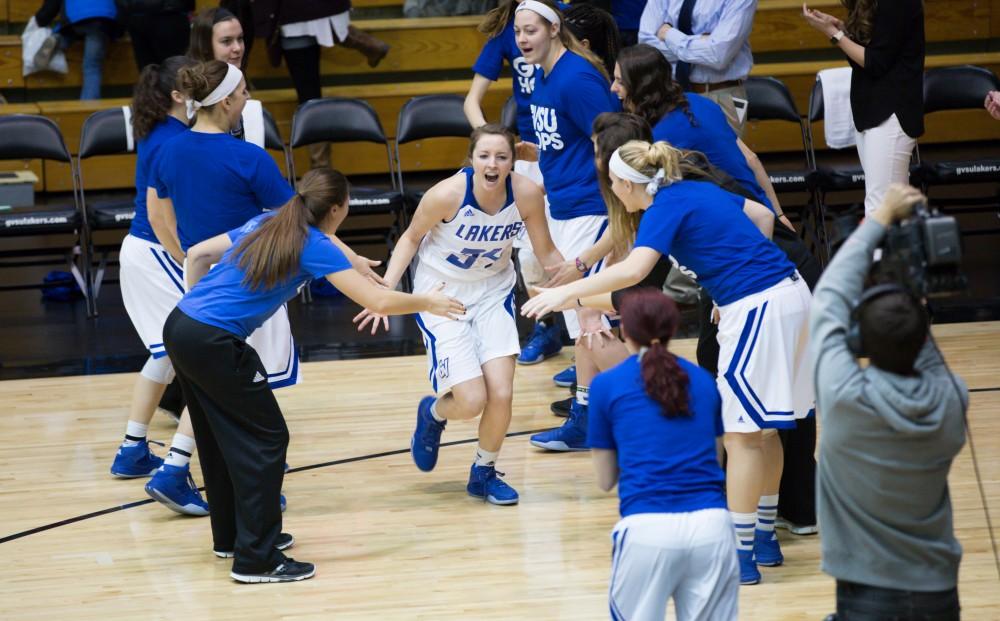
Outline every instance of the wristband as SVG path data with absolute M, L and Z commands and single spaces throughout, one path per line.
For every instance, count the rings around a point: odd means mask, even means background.
M 583 260 L 578 257 L 575 260 L 575 265 L 577 270 L 582 273 L 586 273 L 590 268 L 583 262 Z
M 576 300 L 577 307 L 582 308 L 583 306 L 579 297 Z

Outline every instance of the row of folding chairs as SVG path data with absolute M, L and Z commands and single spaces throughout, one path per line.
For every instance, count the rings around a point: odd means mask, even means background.
M 134 214 L 132 198 L 119 202 L 88 202 L 81 162 L 92 158 L 125 154 L 135 150 L 126 109 L 116 108 L 96 112 L 84 122 L 78 156 L 73 159 L 57 126 L 45 117 L 26 115 L 0 116 L 0 160 L 48 159 L 69 164 L 72 170 L 73 205 L 0 213 L 0 236 L 67 235 L 73 242 L 55 249 L 0 250 L 0 267 L 21 267 L 51 263 L 54 253 L 67 265 L 84 294 L 90 316 L 97 313 L 96 303 L 112 247 L 94 247 L 93 235 L 95 231 L 127 228 Z M 352 187 L 351 213 L 388 215 L 386 227 L 353 229 L 343 232 L 353 242 L 383 241 L 390 253 L 420 193 L 405 188 L 400 146 L 416 141 L 446 137 L 467 137 L 472 130 L 464 114 L 460 95 L 431 95 L 410 99 L 399 112 L 396 140 L 388 141 L 377 114 L 367 102 L 358 99 L 326 98 L 305 102 L 294 113 L 290 139 L 286 144 L 273 118 L 264 110 L 264 147 L 282 152 L 289 182 L 297 183 L 292 149 L 325 142 L 336 144 L 364 142 L 383 146 L 386 152 L 388 188 Z M 757 77 L 747 80 L 749 121 L 781 121 L 797 125 L 803 146 L 804 168 L 768 171 L 776 191 L 785 195 L 798 192 L 809 196 L 800 213 L 803 231 L 822 261 L 830 257 L 829 194 L 865 188 L 861 167 L 831 164 L 818 159 L 812 127 L 824 118 L 822 86 L 818 80 L 811 93 L 808 115 L 802 118 L 786 85 L 772 77 Z M 925 113 L 981 107 L 987 91 L 1000 89 L 1000 81 L 990 71 L 979 67 L 963 66 L 928 70 L 924 81 Z M 911 181 L 928 192 L 932 186 L 1000 181 L 1000 160 L 921 162 L 917 152 Z M 503 106 L 502 123 L 513 130 L 516 123 L 516 108 L 512 98 Z M 3 285 L 0 290 L 36 288 L 40 285 Z
M 835 195 L 865 190 L 864 172 L 858 164 L 847 165 L 834 163 L 832 154 L 817 154 L 813 125 L 824 120 L 822 83 L 817 79 L 810 94 L 808 114 L 804 117 L 800 114 L 788 89 L 780 80 L 772 77 L 752 77 L 747 81 L 748 119 L 752 121 L 781 121 L 797 125 L 803 148 L 804 168 L 767 171 L 777 193 L 805 193 L 809 198 L 801 211 L 803 230 L 821 261 L 828 261 L 831 255 L 830 223 L 835 212 L 848 205 L 834 203 Z M 955 213 L 972 213 L 998 210 L 997 197 L 953 199 L 933 195 L 934 188 L 959 184 L 1000 183 L 1000 159 L 922 161 L 918 147 L 914 152 L 909 183 L 922 189 L 936 205 Z M 987 92 L 1000 89 L 1000 80 L 990 71 L 981 67 L 967 65 L 930 69 L 924 73 L 924 115 L 953 110 L 981 109 Z M 996 234 L 1000 229 L 977 229 L 962 232 L 969 235 Z

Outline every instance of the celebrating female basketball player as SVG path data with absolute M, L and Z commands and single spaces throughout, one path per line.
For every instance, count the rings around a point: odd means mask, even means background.
M 420 470 L 431 471 L 436 465 L 441 434 L 449 419 L 471 419 L 482 413 L 479 426 L 479 441 L 467 488 L 468 493 L 494 504 L 517 504 L 518 493 L 500 478 L 494 467 L 511 419 L 514 358 L 520 351 L 514 309 L 515 272 L 510 258 L 514 240 L 524 227 L 544 266 L 557 266 L 563 259 L 550 238 L 546 224 L 543 195 L 538 185 L 513 171 L 514 137 L 499 125 L 483 125 L 472 133 L 469 152 L 470 166 L 431 188 L 423 197 L 411 223 L 394 249 L 384 280 L 389 287 L 397 285 L 415 254 L 419 260 L 414 279 L 415 292 L 433 291 L 442 281 L 450 282 L 444 292 L 462 301 L 468 314 L 456 323 L 423 312 L 416 318 L 424 337 L 430 363 L 429 378 L 438 397 L 425 397 L 418 406 L 416 429 L 411 442 L 412 457 Z M 380 320 L 367 311 L 358 315 L 359 329 Z
M 195 431 L 211 514 L 215 555 L 234 558 L 231 578 L 246 583 L 295 581 L 312 577 L 315 567 L 286 558 L 280 550 L 292 545 L 292 536 L 281 533 L 280 493 L 289 435 L 282 413 L 266 380 L 267 370 L 246 338 L 297 293 L 299 287 L 312 278 L 325 278 L 350 298 L 385 315 L 422 311 L 442 316 L 445 321 L 464 312 L 459 302 L 440 293 L 440 286 L 426 294 L 409 295 L 377 287 L 356 271 L 332 238 L 348 211 L 348 183 L 342 174 L 328 169 L 315 169 L 303 176 L 299 190 L 277 212 L 262 214 L 224 234 L 209 239 L 189 249 L 187 279 L 191 288 L 168 318 L 164 328 L 165 345 L 182 385 Z
M 631 141 L 618 149 L 608 162 L 612 191 L 621 203 L 611 202 L 612 232 L 619 244 L 635 243 L 627 258 L 595 275 L 539 294 L 523 306 L 523 314 L 530 316 L 574 306 L 580 298 L 619 289 L 641 280 L 663 255 L 669 255 L 706 289 L 719 307 L 720 374 L 717 381 L 722 397 L 728 459 L 727 495 L 738 539 L 742 583 L 753 584 L 761 579 L 753 557 L 763 564 L 781 564 L 781 552 L 773 532 L 755 531 L 759 497 L 777 494 L 782 468 L 782 449 L 775 429 L 792 427 L 813 408 L 812 380 L 802 342 L 811 294 L 789 259 L 768 239 L 774 227 L 774 214 L 764 205 L 727 192 L 712 183 L 682 180 L 679 151 L 662 142 Z

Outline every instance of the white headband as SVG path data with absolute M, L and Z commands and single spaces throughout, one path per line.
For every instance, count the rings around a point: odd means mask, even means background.
M 186 100 L 187 118 L 192 118 L 199 108 L 210 106 L 220 102 L 231 94 L 238 86 L 243 78 L 243 74 L 241 70 L 235 66 L 227 63 L 227 74 L 218 86 L 208 95 L 200 101 L 191 99 Z
M 533 11 L 544 18 L 552 24 L 560 24 L 561 20 L 558 14 L 546 5 L 536 0 L 525 0 L 516 7 L 515 13 L 525 10 Z
M 659 168 L 653 178 L 639 172 L 623 161 L 620 154 L 620 149 L 617 149 L 612 155 L 609 162 L 609 168 L 617 177 L 639 184 L 645 184 L 647 193 L 651 196 L 655 196 L 661 185 L 670 185 L 668 180 L 665 184 L 666 178 L 665 169 Z

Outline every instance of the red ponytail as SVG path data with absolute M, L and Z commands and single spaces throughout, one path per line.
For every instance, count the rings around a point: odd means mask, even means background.
M 688 377 L 673 354 L 668 351 L 667 345 L 675 333 L 680 321 L 680 314 L 674 301 L 657 289 L 643 288 L 629 293 L 623 297 L 620 310 L 623 331 L 633 342 L 647 349 L 641 357 L 641 371 L 645 390 L 649 396 L 663 406 L 665 415 L 669 418 L 689 415 Z

